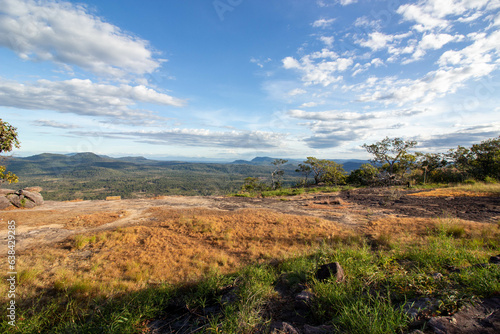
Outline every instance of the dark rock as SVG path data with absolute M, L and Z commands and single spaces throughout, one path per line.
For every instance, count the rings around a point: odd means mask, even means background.
M 487 334 L 500 333 L 500 298 L 493 297 L 482 301 L 481 303 L 469 306 L 451 316 L 435 317 L 429 320 L 428 325 L 436 334 L 459 334 L 463 333 L 472 334 Z
M 303 333 L 306 334 L 322 334 L 333 333 L 333 328 L 334 327 L 325 325 L 319 326 L 311 326 L 306 324 L 303 328 Z
M 303 311 L 304 315 L 308 312 L 310 307 L 313 297 L 314 299 L 314 294 L 308 291 L 304 290 L 295 296 L 295 298 L 294 309 L 298 311 Z
M 333 276 L 336 278 L 336 282 L 339 283 L 344 281 L 345 279 L 345 275 L 343 270 L 341 266 L 338 262 L 335 262 L 327 264 L 321 266 L 316 273 L 315 277 L 319 280 L 322 281 L 327 279 Z
M 489 263 L 496 264 L 500 264 L 500 254 L 496 256 L 491 256 L 489 260 Z
M 299 334 L 299 331 L 293 327 L 293 326 L 286 322 L 275 322 L 271 324 L 270 329 L 270 333 L 273 334 Z
M 305 290 L 295 296 L 295 300 L 298 301 L 303 301 L 309 304 L 314 297 L 314 295 L 312 292 Z
M 421 299 L 416 299 L 408 301 L 404 306 L 403 309 L 412 319 L 416 319 L 430 315 L 436 312 L 439 308 L 439 306 L 442 302 L 438 299 L 424 298 L 419 298 Z
M 1 198 L 0 196 L 0 210 L 6 209 L 7 208 L 11 206 L 12 206 L 12 204 L 9 199 L 6 199 L 8 198 L 2 196 Z

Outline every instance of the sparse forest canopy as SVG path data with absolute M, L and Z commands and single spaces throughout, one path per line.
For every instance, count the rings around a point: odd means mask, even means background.
M 486 140 L 478 144 L 474 144 L 469 148 L 459 146 L 455 149 L 451 149 L 447 154 L 439 153 L 430 153 L 410 152 L 409 150 L 417 146 L 417 141 L 406 141 L 401 138 L 387 138 L 370 145 L 364 144 L 363 146 L 373 157 L 372 162 L 378 164 L 379 174 L 375 177 L 372 169 L 367 166 L 352 172 L 347 181 L 363 185 L 393 183 L 411 181 L 424 183 L 428 181 L 440 183 L 461 182 L 470 179 L 492 182 L 500 181 L 500 137 Z M 384 172 L 389 174 L 389 180 L 384 180 Z
M 364 144 L 363 146 L 367 151 L 375 157 L 371 160 L 375 163 L 387 164 L 386 169 L 392 175 L 399 170 L 405 169 L 408 165 L 415 161 L 416 157 L 415 155 L 409 153 L 409 149 L 414 148 L 418 142 L 410 140 L 406 141 L 401 138 L 390 138 L 386 137 L 385 139 L 370 145 Z
M 0 154 L 5 152 L 9 152 L 16 148 L 20 148 L 20 143 L 18 137 L 17 129 L 1 119 L 0 120 Z M 12 183 L 18 182 L 18 177 L 14 174 L 10 172 L 6 172 L 6 167 L 0 164 L 0 185 L 5 182 Z M 1 158 L 4 159 L 4 157 Z

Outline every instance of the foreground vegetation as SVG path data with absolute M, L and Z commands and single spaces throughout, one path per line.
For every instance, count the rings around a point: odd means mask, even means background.
M 386 217 L 374 220 L 356 232 L 340 230 L 327 222 L 309 220 L 304 218 L 267 212 L 249 212 L 219 216 L 213 211 L 179 211 L 154 209 L 152 213 L 161 222 L 149 232 L 145 226 L 133 227 L 95 235 L 81 235 L 59 246 L 21 254 L 17 328 L 11 328 L 2 316 L 1 332 L 10 333 L 140 333 L 146 331 L 152 319 L 163 319 L 162 326 L 173 325 L 176 318 L 189 319 L 188 328 L 197 333 L 242 333 L 265 332 L 273 320 L 283 320 L 290 296 L 304 288 L 315 296 L 304 315 L 307 323 L 314 325 L 326 324 L 343 333 L 399 333 L 424 326 L 417 323 L 405 312 L 414 301 L 427 297 L 436 302 L 426 315 L 445 315 L 456 311 L 465 304 L 482 298 L 500 294 L 500 265 L 483 265 L 500 252 L 500 224 L 481 224 L 452 219 L 435 219 Z M 334 280 L 318 281 L 314 274 L 321 264 L 338 261 L 344 268 L 346 281 L 338 284 Z M 186 242 L 173 237 L 192 240 L 185 248 L 175 248 Z M 180 257 L 171 264 L 163 262 L 175 256 Z M 2 281 L 2 297 L 8 287 Z M 171 235 L 156 234 L 162 229 Z M 174 241 L 174 248 L 163 248 Z M 238 229 L 230 230 L 234 221 Z M 191 243 L 199 239 L 200 246 Z M 118 246 L 127 243 L 127 249 Z M 303 230 L 294 232 L 301 225 Z M 270 232 L 274 237 L 266 239 Z

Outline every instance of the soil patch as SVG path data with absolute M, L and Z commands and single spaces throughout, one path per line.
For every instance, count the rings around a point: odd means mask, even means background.
M 451 218 L 452 217 L 479 222 L 496 222 L 500 220 L 500 197 L 486 196 L 476 196 L 472 197 L 458 196 L 443 197 L 417 196 L 409 196 L 420 191 L 389 188 L 365 188 L 342 192 L 340 195 L 344 200 L 356 203 L 363 206 L 382 210 L 387 212 L 405 216 L 430 218 L 441 217 Z

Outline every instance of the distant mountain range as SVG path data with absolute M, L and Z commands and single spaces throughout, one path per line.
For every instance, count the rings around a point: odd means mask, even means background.
M 9 158 L 2 162 L 8 170 L 16 174 L 21 181 L 13 187 L 41 186 L 44 190 L 43 195 L 46 200 L 98 199 L 119 195 L 123 198 L 139 198 L 162 195 L 196 195 L 227 194 L 239 191 L 246 177 L 256 177 L 269 184 L 271 172 L 275 169 L 271 162 L 276 159 L 269 157 L 256 157 L 250 161 L 239 160 L 228 163 L 210 163 L 154 160 L 141 157 L 128 157 L 114 158 L 92 153 L 58 154 L 44 153 L 27 157 Z M 303 160 L 291 159 L 282 168 L 285 173 L 283 180 L 284 186 L 292 186 L 302 180 L 303 176 L 295 171 Z M 342 164 L 347 172 L 358 168 L 367 161 L 359 160 L 336 160 Z
M 180 161 L 168 161 L 148 159 L 141 156 L 134 156 L 114 158 L 104 155 L 99 155 L 89 152 L 81 153 L 59 154 L 45 153 L 27 157 L 21 157 L 11 158 L 7 160 L 7 165 L 11 170 L 28 169 L 38 169 L 32 164 L 42 165 L 53 168 L 75 167 L 77 165 L 82 165 L 122 169 L 123 168 L 131 168 L 135 165 L 142 166 L 165 166 L 193 164 L 204 165 L 222 165 L 226 164 L 239 165 L 264 166 L 271 166 L 271 163 L 277 158 L 267 157 L 257 157 L 251 160 L 237 160 L 227 163 L 215 163 L 197 162 L 199 163 Z M 363 164 L 370 161 L 355 159 L 332 159 L 343 166 L 345 171 L 348 172 L 357 169 Z M 287 159 L 288 161 L 286 165 L 290 167 L 289 165 L 296 166 L 306 159 Z

